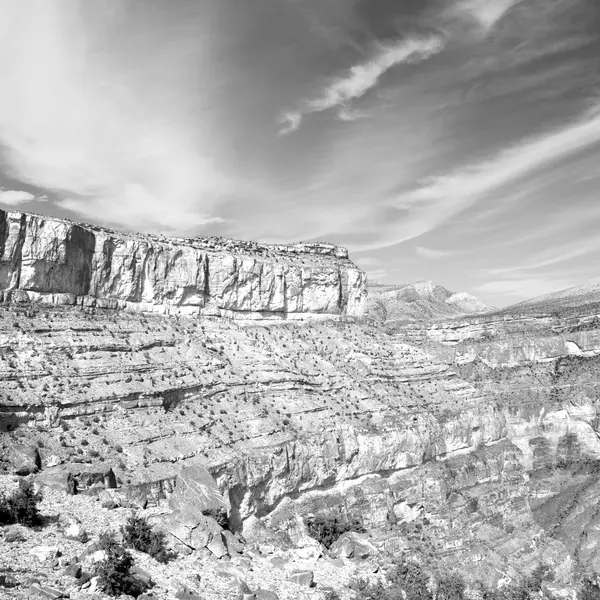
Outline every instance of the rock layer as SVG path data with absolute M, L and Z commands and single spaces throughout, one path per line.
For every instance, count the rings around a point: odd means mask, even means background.
M 94 226 L 26 213 L 0 211 L 0 292 L 7 301 L 38 301 L 42 303 L 131 310 L 135 311 L 252 318 L 299 318 L 338 315 L 357 316 L 361 314 L 366 295 L 366 277 L 349 259 L 346 249 L 323 243 L 305 243 L 293 245 L 269 245 L 212 238 L 169 238 L 116 232 Z

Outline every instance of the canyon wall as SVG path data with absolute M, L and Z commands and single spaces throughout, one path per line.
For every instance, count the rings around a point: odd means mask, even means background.
M 99 227 L 25 213 L 0 211 L 0 293 L 5 301 L 84 306 L 145 312 L 249 318 L 314 318 L 326 316 L 360 316 L 366 297 L 366 276 L 349 259 L 346 249 L 323 243 L 303 243 L 292 245 L 270 245 L 213 238 L 182 239 L 115 232 Z

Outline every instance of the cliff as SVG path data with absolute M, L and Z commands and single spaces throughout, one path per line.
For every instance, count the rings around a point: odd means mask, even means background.
M 52 304 L 118 309 L 133 311 L 246 318 L 300 318 L 338 315 L 357 316 L 361 314 L 366 295 L 366 276 L 350 261 L 344 248 L 322 243 L 286 245 L 270 245 L 213 238 L 167 238 L 147 235 L 119 233 L 102 228 L 28 213 L 0 211 L 0 292 L 5 301 L 31 301 Z

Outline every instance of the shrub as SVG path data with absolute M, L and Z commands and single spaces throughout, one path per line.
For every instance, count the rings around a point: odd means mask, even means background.
M 579 597 L 582 600 L 596 600 L 600 599 L 600 587 L 599 587 L 589 579 L 585 579 L 583 583 Z
M 106 559 L 97 563 L 94 574 L 99 578 L 97 584 L 99 590 L 111 596 L 119 596 L 123 594 L 127 594 L 137 597 L 147 589 L 145 585 L 134 577 L 130 571 L 134 561 L 131 555 L 121 544 L 117 543 L 111 534 L 101 534 L 99 541 L 100 548 L 106 552 Z
M 334 518 L 317 515 L 307 519 L 306 524 L 309 536 L 315 539 L 328 549 L 341 535 L 347 532 L 355 532 L 364 533 L 365 530 L 360 520 L 356 519 L 351 520 L 347 518 L 342 520 L 335 517 Z
M 145 518 L 132 515 L 127 521 L 123 531 L 124 541 L 127 546 L 132 547 L 137 550 L 148 554 L 160 563 L 166 563 L 174 557 L 173 553 L 166 547 L 165 536 L 163 532 L 154 530 Z
M 37 504 L 41 501 L 42 497 L 40 492 L 34 493 L 33 484 L 29 481 L 23 479 L 19 481 L 19 487 L 11 495 L 0 495 L 0 524 L 6 524 L 19 523 L 28 526 L 34 526 L 41 522 Z
M 419 564 L 409 561 L 402 561 L 391 569 L 387 576 L 391 584 L 392 588 L 400 589 L 404 591 L 406 595 L 406 600 L 432 600 L 433 596 L 428 587 L 429 580 L 428 576 Z
M 444 575 L 437 581 L 436 600 L 463 600 L 465 593 L 465 583 L 462 577 L 454 572 L 450 574 Z

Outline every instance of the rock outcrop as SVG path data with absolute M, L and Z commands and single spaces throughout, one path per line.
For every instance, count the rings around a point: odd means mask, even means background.
M 346 249 L 323 243 L 304 243 L 292 245 L 269 245 L 212 238 L 183 239 L 121 233 L 94 226 L 78 224 L 65 220 L 25 213 L 0 211 L 0 292 L 5 300 L 16 302 L 32 301 L 53 304 L 130 310 L 134 311 L 247 318 L 298 318 L 340 315 L 357 316 L 361 314 L 366 295 L 366 277 L 349 259 Z

